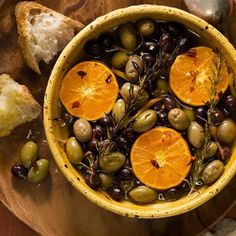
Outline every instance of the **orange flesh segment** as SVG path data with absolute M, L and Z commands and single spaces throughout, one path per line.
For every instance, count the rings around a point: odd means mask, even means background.
M 108 67 L 101 63 L 94 61 L 86 61 L 78 64 L 73 67 L 66 75 L 63 80 L 61 87 L 59 96 L 62 103 L 66 109 L 71 115 L 89 120 L 96 120 L 102 117 L 105 113 L 109 113 L 114 105 L 118 94 L 119 87 L 114 74 Z
M 200 47 L 196 47 L 191 49 L 187 52 L 181 55 L 177 56 L 171 68 L 170 75 L 169 79 L 170 87 L 176 96 L 182 101 L 187 104 L 194 106 L 198 106 L 205 105 L 209 101 L 210 97 L 210 91 L 212 85 L 209 78 L 214 78 L 215 63 L 217 59 L 217 55 L 212 49 L 207 47 L 202 46 Z M 220 73 L 220 80 L 217 86 L 217 93 L 224 93 L 228 87 L 229 81 L 229 75 L 227 67 L 225 61 L 223 61 Z
M 132 147 L 131 154 L 131 162 L 134 173 L 139 180 L 144 184 L 152 188 L 157 189 L 163 190 L 168 189 L 174 187 L 178 185 L 183 181 L 190 171 L 192 158 L 190 153 L 189 148 L 186 142 L 182 137 L 180 133 L 170 128 L 162 127 L 157 127 L 139 136 L 135 142 Z

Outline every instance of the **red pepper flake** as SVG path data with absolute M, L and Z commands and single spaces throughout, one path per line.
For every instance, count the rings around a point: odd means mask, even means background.
M 80 102 L 78 101 L 76 101 L 72 103 L 72 109 L 77 108 L 80 106 Z
M 84 71 L 78 71 L 77 73 L 81 78 L 82 80 L 84 76 L 86 76 L 87 73 Z
M 194 91 L 194 87 L 190 87 L 190 92 L 192 93 Z
M 198 71 L 190 71 L 190 75 L 195 78 L 196 78 L 197 74 L 198 76 Z
M 150 160 L 151 164 L 158 169 L 160 168 L 160 167 L 157 161 L 155 160 Z
M 196 49 L 192 49 L 190 50 L 186 53 L 187 55 L 188 56 L 194 58 L 198 55 L 197 54 Z
M 111 83 L 111 81 L 112 75 L 110 73 L 107 78 L 106 77 L 105 81 L 107 84 Z

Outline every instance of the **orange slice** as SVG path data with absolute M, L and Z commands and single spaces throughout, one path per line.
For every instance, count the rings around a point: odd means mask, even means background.
M 170 128 L 162 127 L 157 127 L 139 136 L 135 142 L 132 147 L 131 154 L 131 162 L 134 173 L 139 180 L 146 185 L 152 188 L 157 189 L 163 190 L 171 188 L 176 186 L 180 184 L 185 178 L 189 172 L 191 167 L 191 159 L 192 159 L 189 148 L 186 142 L 182 137 L 180 133 Z
M 190 49 L 187 53 L 177 56 L 171 68 L 170 75 L 169 79 L 170 87 L 176 96 L 182 101 L 187 104 L 194 106 L 198 106 L 205 105 L 209 101 L 210 97 L 210 93 L 212 85 L 210 78 L 214 78 L 214 73 L 216 66 L 217 55 L 212 49 L 208 47 L 201 46 Z M 225 62 L 223 59 L 220 74 L 220 80 L 217 86 L 217 93 L 224 93 L 228 87 L 229 81 L 229 76 L 227 67 Z
M 96 120 L 102 117 L 105 113 L 109 113 L 115 103 L 118 93 L 119 88 L 114 74 L 108 67 L 101 63 L 93 61 L 86 61 L 80 63 L 76 65 L 67 73 L 62 82 L 59 96 L 62 103 L 65 107 L 68 112 L 74 116 L 77 117 L 83 118 L 87 120 Z

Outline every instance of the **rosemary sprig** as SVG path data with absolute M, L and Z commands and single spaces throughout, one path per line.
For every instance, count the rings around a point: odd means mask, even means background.
M 190 194 L 195 190 L 197 186 L 203 185 L 201 175 L 203 170 L 205 166 L 204 162 L 207 156 L 207 155 L 209 148 L 210 142 L 212 135 L 215 139 L 217 144 L 219 144 L 219 143 L 216 138 L 214 133 L 212 133 L 212 127 L 214 127 L 214 125 L 212 121 L 213 112 L 220 98 L 220 94 L 218 94 L 217 89 L 217 85 L 219 84 L 221 77 L 220 72 L 222 68 L 223 56 L 220 52 L 217 52 L 217 55 L 214 68 L 213 67 L 212 73 L 213 75 L 209 79 L 211 83 L 211 86 L 209 90 L 209 98 L 210 96 L 209 102 L 205 105 L 208 105 L 207 115 L 207 119 L 205 123 L 205 137 L 203 146 L 201 150 L 197 152 L 196 153 L 196 158 L 194 162 L 193 163 L 189 184 L 190 184 Z

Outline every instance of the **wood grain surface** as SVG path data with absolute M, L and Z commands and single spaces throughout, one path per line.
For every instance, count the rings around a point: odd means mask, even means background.
M 214 198 L 207 203 L 196 209 L 188 213 L 175 217 L 156 220 L 150 220 L 134 219 L 122 217 L 109 212 L 91 203 L 68 183 L 57 168 L 52 158 L 46 142 L 42 124 L 42 116 L 35 121 L 21 126 L 14 130 L 10 136 L 0 139 L 0 198 L 3 204 L 20 219 L 36 231 L 43 235 L 57 236 L 92 235 L 114 235 L 166 235 L 170 236 L 195 235 L 210 226 L 225 214 L 234 203 L 236 198 L 235 179 L 220 193 Z M 26 67 L 23 60 L 17 45 L 17 36 L 16 25 L 14 15 L 14 10 L 17 0 L 0 0 L 0 54 L 1 58 L 0 69 L 0 73 L 8 73 L 12 76 L 19 82 L 27 85 L 31 90 L 36 99 L 42 104 L 44 92 L 50 72 L 54 62 L 49 65 L 43 65 L 44 71 L 43 75 L 39 76 Z M 74 19 L 78 20 L 85 25 L 97 17 L 114 9 L 143 3 L 160 4 L 184 8 L 183 2 L 179 0 L 159 1 L 123 0 L 118 1 L 96 0 L 96 4 L 94 0 L 73 0 L 69 1 L 63 0 L 42 0 L 37 2 L 56 10 Z M 40 146 L 40 156 L 50 159 L 50 176 L 39 185 L 33 185 L 26 182 L 17 180 L 11 177 L 10 170 L 11 166 L 19 160 L 19 150 L 22 144 L 29 138 L 38 142 Z M 26 227 L 21 229 L 22 231 L 17 233 L 10 228 L 8 230 L 9 235 L 33 235 L 35 234 Z M 1 206 L 0 212 L 4 212 L 7 210 Z M 233 20 L 230 20 L 232 26 L 234 24 Z M 17 225 L 18 221 L 14 223 Z

